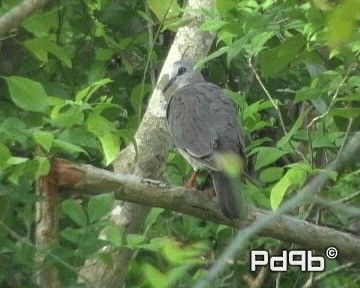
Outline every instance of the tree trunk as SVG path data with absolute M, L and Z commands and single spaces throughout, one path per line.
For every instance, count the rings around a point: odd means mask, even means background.
M 138 156 L 136 162 L 134 146 L 130 146 L 122 151 L 115 165 L 115 172 L 122 172 L 130 174 L 134 174 L 143 178 L 160 179 L 164 179 L 164 168 L 167 151 L 172 144 L 171 143 L 167 129 L 165 118 L 165 102 L 162 94 L 158 86 L 153 93 L 143 119 L 135 136 L 138 150 Z M 164 75 L 169 73 L 170 68 L 170 64 L 183 58 L 197 60 L 206 56 L 213 42 L 214 35 L 198 29 L 204 20 L 201 16 L 190 13 L 185 13 L 184 17 L 191 17 L 193 21 L 186 26 L 179 29 L 176 36 L 163 67 L 159 79 Z M 87 261 L 81 273 L 88 278 L 95 287 L 122 287 L 127 273 L 127 265 L 133 252 L 123 249 L 113 254 L 114 267 L 109 267 L 100 261 Z M 148 212 L 149 208 L 139 205 L 125 202 L 121 202 L 114 208 L 111 219 L 120 226 L 124 234 L 133 233 L 141 233 L 143 222 Z M 190 0 L 188 4 L 187 8 L 192 9 L 210 9 L 213 5 L 213 0 Z

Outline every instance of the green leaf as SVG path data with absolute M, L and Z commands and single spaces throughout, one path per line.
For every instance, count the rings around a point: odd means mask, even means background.
M 53 125 L 62 128 L 68 128 L 68 129 L 77 124 L 79 125 L 83 124 L 84 118 L 84 114 L 83 110 L 85 107 L 85 105 L 74 105 L 74 103 L 70 103 L 64 102 L 64 103 L 54 106 L 54 107 L 51 112 L 51 116 L 52 122 Z
M 180 8 L 179 4 L 175 1 L 171 0 L 149 0 L 148 3 L 149 7 L 151 10 L 157 17 L 160 21 L 162 21 L 166 18 L 174 18 L 179 15 Z
M 228 24 L 228 22 L 220 20 L 208 20 L 200 26 L 200 30 L 207 31 L 215 31 L 217 30 L 223 26 L 227 24 Z
M 162 32 L 166 30 L 170 30 L 175 32 L 180 28 L 185 26 L 192 22 L 192 19 L 190 18 L 175 18 L 174 20 L 170 20 L 165 23 L 162 28 L 161 31 Z
M 161 253 L 169 263 L 178 264 L 178 265 L 183 264 L 203 264 L 203 261 L 198 257 L 207 250 L 207 245 L 205 241 L 201 242 L 197 242 L 190 245 L 183 246 L 179 246 L 178 242 L 172 239 L 164 238 L 164 245 L 162 245 Z
M 301 127 L 305 118 L 311 109 L 310 107 L 309 109 L 304 112 L 300 115 L 291 129 L 287 134 L 280 139 L 277 145 L 277 148 L 281 148 L 282 147 L 286 144 L 288 144 L 291 138 Z
M 356 118 L 360 116 L 360 108 L 334 108 L 329 111 L 329 115 L 336 116 L 344 118 Z
M 298 56 L 299 52 L 303 47 L 306 43 L 302 36 L 297 36 L 286 40 L 276 47 L 272 49 L 263 51 L 260 55 L 259 59 L 261 64 L 261 73 L 263 77 L 273 76 L 279 73 L 284 70 L 293 59 Z
M 264 138 L 257 139 L 252 141 L 247 145 L 246 146 L 246 150 L 250 151 L 256 147 L 257 147 L 267 142 L 273 142 L 273 139 L 272 139 L 268 137 L 264 137 Z
M 230 67 L 230 64 L 233 59 L 242 51 L 245 49 L 245 45 L 248 39 L 248 37 L 246 36 L 235 41 L 232 45 L 228 47 L 227 54 L 227 66 Z
M 16 165 L 22 164 L 27 162 L 31 159 L 23 157 L 11 157 L 7 160 L 7 164 L 11 166 Z
M 111 132 L 115 132 L 116 130 L 115 124 L 111 122 L 104 117 L 97 113 L 101 111 L 96 111 L 90 115 L 86 122 L 87 127 L 88 131 L 89 131 L 100 137 L 104 136 L 106 133 Z
M 105 232 L 106 238 L 108 241 L 116 246 L 121 246 L 122 244 L 122 236 L 123 238 L 122 232 L 118 226 L 116 225 L 110 225 L 105 228 Z
M 131 96 L 131 102 L 133 107 L 137 114 L 141 112 L 141 108 L 143 97 L 150 92 L 151 92 L 152 88 L 153 87 L 149 84 L 145 84 L 147 83 L 143 84 L 145 85 L 139 84 L 132 89 Z
M 20 162 L 20 164 L 12 166 L 10 170 L 11 170 L 11 174 L 8 177 L 9 180 L 16 185 L 19 185 L 19 178 L 25 174 L 26 165 L 25 163 L 21 164 Z
M 26 111 L 39 112 L 46 112 L 48 108 L 47 97 L 46 91 L 40 83 L 23 77 L 17 76 L 4 77 L 7 82 L 11 98 L 16 105 L 22 109 Z
M 128 234 L 127 236 L 127 240 L 126 242 L 128 247 L 134 247 L 140 244 L 145 242 L 148 239 L 145 236 L 137 234 Z
M 357 29 L 356 24 L 357 19 L 360 14 L 360 1 L 356 0 L 345 0 L 338 4 L 330 16 L 328 20 L 328 30 L 326 38 L 330 45 L 334 47 L 338 47 L 342 43 L 346 43 L 350 38 L 354 34 L 355 34 Z
M 0 142 L 0 174 L 1 176 L 1 172 L 7 168 L 8 166 L 9 168 L 8 159 L 10 159 L 12 157 L 11 153 L 7 146 Z
M 48 174 L 50 171 L 51 167 L 49 159 L 48 159 L 44 157 L 36 156 L 33 161 L 37 162 L 36 163 L 36 167 L 34 171 L 33 171 L 35 179 L 36 179 L 41 176 L 48 175 Z
M 88 78 L 88 84 L 90 84 L 100 80 L 103 79 L 106 73 L 106 62 L 96 61 L 94 61 L 89 71 Z
M 215 5 L 216 9 L 222 14 L 225 14 L 231 10 L 233 10 L 237 5 L 237 1 L 233 0 L 225 0 L 227 1 L 221 0 L 216 0 Z
M 116 133 L 112 133 L 115 129 L 114 124 L 109 121 L 105 118 L 99 115 L 91 115 L 86 122 L 88 130 L 96 135 L 100 141 L 105 157 L 105 166 L 110 165 L 117 157 L 119 153 L 120 149 L 120 140 Z
M 284 168 L 282 167 L 271 167 L 267 168 L 262 171 L 261 172 L 259 176 L 260 181 L 267 183 L 270 183 L 278 180 L 282 177 Z
M 87 152 L 82 148 L 69 142 L 67 142 L 59 140 L 54 140 L 53 147 L 59 148 L 65 152 L 70 153 L 68 154 L 79 153 L 83 153 L 89 156 Z
M 92 223 L 98 220 L 102 217 L 111 212 L 112 207 L 113 208 L 115 201 L 115 197 L 113 193 L 105 193 L 107 194 L 103 194 L 91 197 L 88 204 L 87 210 L 90 222 L 91 223 Z
M 255 169 L 258 170 L 273 163 L 285 155 L 289 153 L 287 152 L 276 148 L 270 147 L 256 147 L 258 148 L 254 148 L 251 152 L 251 154 L 258 153 L 256 162 Z
M 164 288 L 168 287 L 168 285 L 167 276 L 152 265 L 148 263 L 142 264 L 141 269 L 141 270 L 145 278 L 151 287 L 156 288 Z
M 47 11 L 44 13 L 39 14 L 35 14 L 28 18 L 21 24 L 24 28 L 38 37 L 44 37 L 49 36 L 51 30 L 53 31 L 57 31 L 59 24 L 59 19 L 56 8 L 51 11 Z
M 253 37 L 250 42 L 251 52 L 253 56 L 257 56 L 259 52 L 261 52 L 265 47 L 264 48 L 265 43 L 271 39 L 276 33 L 271 31 L 267 31 L 258 34 Z
M 145 227 L 151 226 L 152 225 L 156 222 L 158 218 L 165 210 L 164 208 L 153 207 L 148 214 L 144 223 Z
M 89 98 L 101 87 L 109 83 L 113 82 L 114 81 L 108 78 L 105 78 L 101 80 L 96 82 L 85 88 L 77 93 L 75 98 L 76 100 L 76 102 L 80 102 L 82 100 L 86 97 L 85 103 L 86 102 L 88 102 Z
M 348 81 L 348 85 L 352 88 L 360 88 L 360 76 L 355 75 L 355 76 L 350 77 Z M 360 95 L 357 96 L 360 97 Z
M 289 170 L 288 170 L 281 180 L 272 188 L 270 197 L 271 205 L 272 209 L 275 210 L 279 207 L 285 195 L 288 191 L 296 186 L 301 186 L 305 183 L 307 174 L 306 171 L 300 168 L 293 168 Z
M 353 94 L 355 95 L 351 95 L 342 97 L 336 99 L 335 102 L 349 102 L 354 101 L 359 102 L 360 100 L 360 94 Z
M 86 227 L 87 225 L 87 218 L 85 213 L 82 207 L 78 201 L 72 199 L 68 199 L 68 200 L 63 201 L 62 205 L 61 205 L 63 213 L 64 213 L 69 216 L 72 220 L 82 227 Z
M 40 131 L 38 131 L 33 134 L 33 137 L 36 143 L 43 147 L 45 150 L 45 151 L 49 153 L 52 145 L 54 141 L 54 136 L 52 133 L 48 132 Z
M 34 38 L 36 39 L 31 39 L 24 42 L 24 46 L 26 47 L 40 60 L 47 63 L 48 61 L 48 53 L 50 53 L 64 63 L 67 67 L 71 68 L 72 66 L 71 60 L 68 54 L 67 50 L 66 50 L 58 45 L 53 41 L 47 38 Z
M 229 47 L 222 47 L 209 55 L 205 57 L 196 63 L 196 67 L 202 67 L 203 65 L 211 60 L 216 58 L 224 54 L 228 51 Z
M 95 54 L 95 60 L 103 62 L 108 61 L 112 58 L 115 53 L 116 52 L 112 49 L 106 48 L 105 49 L 101 49 L 96 51 Z
M 322 90 L 311 87 L 302 87 L 302 88 L 297 91 L 296 91 L 294 103 L 302 101 L 313 100 L 318 99 L 321 95 L 321 91 Z
M 60 232 L 60 235 L 64 238 L 73 243 L 78 244 L 82 242 L 84 238 L 84 234 L 82 229 L 66 228 Z

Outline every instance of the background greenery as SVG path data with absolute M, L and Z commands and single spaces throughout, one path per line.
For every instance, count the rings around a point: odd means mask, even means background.
M 42 199 L 34 194 L 34 181 L 49 172 L 50 158 L 55 155 L 71 160 L 109 168 L 121 149 L 131 142 L 147 104 L 148 98 L 177 28 L 187 23 L 180 19 L 186 3 L 169 0 L 130 1 L 109 1 L 105 0 L 83 1 L 63 0 L 47 6 L 42 12 L 30 17 L 0 42 L 0 287 L 35 287 L 33 276 L 40 267 L 35 261 L 38 250 L 26 244 L 34 242 L 34 204 Z M 316 175 L 326 164 L 337 156 L 351 134 L 358 130 L 360 113 L 359 32 L 360 2 L 356 0 L 333 1 L 217 0 L 215 10 L 197 10 L 209 18 L 200 29 L 216 32 L 217 37 L 210 54 L 198 64 L 205 64 L 205 77 L 220 85 L 239 107 L 239 115 L 248 139 L 247 152 L 250 160 L 251 172 L 257 183 L 246 180 L 245 190 L 256 206 L 274 210 L 289 196 L 287 191 L 301 187 L 309 176 Z M 66 199 L 61 203 L 60 243 L 49 248 L 46 260 L 58 267 L 63 287 L 79 287 L 77 274 L 63 266 L 54 255 L 77 269 L 88 259 L 97 258 L 112 266 L 110 252 L 123 247 L 136 251 L 128 269 L 127 287 L 189 287 L 204 275 L 234 234 L 231 228 L 154 207 L 146 219 L 143 235 L 123 235 L 117 226 L 101 217 L 110 212 L 115 202 L 111 193 L 84 200 Z M 332 173 L 333 185 L 320 192 L 322 196 L 336 200 L 359 191 L 359 164 L 354 164 L 341 174 Z M 229 261 L 228 269 L 213 283 L 213 287 L 236 287 L 249 284 L 256 275 L 249 272 L 248 255 L 241 255 Z M 307 206 L 293 212 L 294 217 L 304 217 L 343 229 L 354 223 L 356 219 Z M 167 161 L 167 178 L 174 184 L 182 184 L 192 169 L 175 151 L 170 151 Z M 359 267 L 324 279 L 317 287 L 359 287 Z M 281 276 L 281 287 L 301 287 L 310 275 L 292 268 Z M 249 244 L 249 248 L 274 251 L 291 248 L 291 244 L 259 237 Z M 5 13 L 21 1 L 1 0 L 0 15 Z M 269 275 L 264 287 L 274 287 L 277 274 Z M 204 176 L 197 184 L 205 189 L 209 184 Z M 341 265 L 333 261 L 326 264 L 328 269 Z M 110 244 L 111 250 L 107 252 L 98 249 Z M 106 237 L 99 239 L 98 235 L 104 228 Z M 359 197 L 351 200 L 354 205 L 359 204 Z

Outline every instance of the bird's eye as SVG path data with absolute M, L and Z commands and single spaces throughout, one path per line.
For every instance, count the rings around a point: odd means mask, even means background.
M 184 67 L 180 67 L 178 70 L 178 76 L 182 75 L 186 72 L 186 68 Z

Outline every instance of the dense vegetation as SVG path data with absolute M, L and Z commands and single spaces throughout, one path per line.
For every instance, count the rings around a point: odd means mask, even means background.
M 44 199 L 34 193 L 36 180 L 49 172 L 51 157 L 55 156 L 110 169 L 120 150 L 133 141 L 133 136 L 142 118 L 150 95 L 177 28 L 187 23 L 181 19 L 186 4 L 170 0 L 130 1 L 78 1 L 62 0 L 47 6 L 40 12 L 30 17 L 0 41 L 0 287 L 36 287 L 32 276 L 42 267 L 35 259 L 44 252 L 34 247 L 35 203 Z M 206 78 L 222 86 L 239 108 L 239 117 L 246 133 L 251 174 L 255 181 L 246 180 L 245 189 L 255 206 L 275 210 L 311 177 L 316 175 L 342 151 L 344 146 L 360 126 L 360 72 L 359 68 L 360 42 L 359 32 L 360 2 L 356 0 L 333 1 L 217 0 L 214 10 L 198 10 L 209 19 L 200 28 L 216 32 L 216 39 L 209 56 L 199 62 L 204 65 Z M 115 200 L 111 193 L 82 200 L 72 199 L 69 193 L 61 204 L 60 242 L 47 248 L 45 260 L 58 267 L 62 287 L 78 287 L 76 270 L 88 259 L 97 258 L 112 266 L 110 252 L 125 247 L 136 252 L 128 268 L 127 287 L 189 287 L 202 278 L 235 233 L 231 228 L 154 207 L 145 221 L 143 234 L 123 235 L 117 226 L 102 217 L 110 212 Z M 359 205 L 359 165 L 355 162 L 340 173 L 331 173 L 333 182 L 318 194 L 334 201 L 347 196 L 353 205 Z M 230 260 L 226 271 L 213 283 L 213 287 L 239 287 L 245 283 L 250 284 L 257 275 L 249 273 L 249 259 L 246 253 Z M 357 220 L 347 215 L 320 208 L 316 205 L 305 205 L 292 213 L 294 217 L 305 218 L 342 229 L 352 227 Z M 175 150 L 168 154 L 166 174 L 169 182 L 181 185 L 192 170 Z M 275 287 L 275 280 L 283 287 L 301 287 L 311 275 L 295 268 L 286 273 L 268 275 L 263 287 Z M 315 287 L 359 287 L 359 267 L 327 277 Z M 249 248 L 276 251 L 291 248 L 291 244 L 267 238 L 256 238 L 249 244 Z M 4 14 L 21 1 L 1 0 L 0 15 Z M 330 260 L 326 267 L 331 269 L 343 264 Z M 208 187 L 209 183 L 205 176 L 199 182 L 200 187 Z M 99 249 L 110 244 L 109 252 Z M 105 237 L 97 238 L 105 228 Z M 69 270 L 65 263 L 74 268 Z

